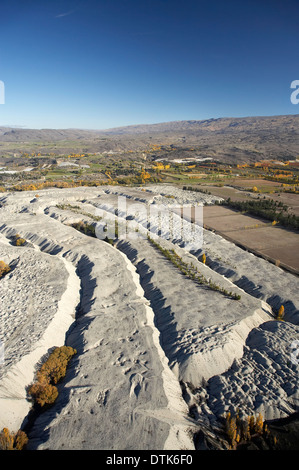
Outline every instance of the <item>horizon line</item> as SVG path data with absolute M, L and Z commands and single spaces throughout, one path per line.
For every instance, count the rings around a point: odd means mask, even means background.
M 83 130 L 95 132 L 104 131 L 108 131 L 116 129 L 135 127 L 144 126 L 153 126 L 157 125 L 174 123 L 185 122 L 200 122 L 216 120 L 227 119 L 236 119 L 259 118 L 278 117 L 295 116 L 299 116 L 299 113 L 290 113 L 288 114 L 279 114 L 257 115 L 231 116 L 224 116 L 216 118 L 212 117 L 201 119 L 187 119 L 164 121 L 152 122 L 148 122 L 142 123 L 118 125 L 113 127 L 105 128 L 95 128 L 73 127 L 39 127 L 41 128 L 33 127 L 28 127 L 25 125 L 0 125 L 0 128 L 14 129 L 23 130 Z

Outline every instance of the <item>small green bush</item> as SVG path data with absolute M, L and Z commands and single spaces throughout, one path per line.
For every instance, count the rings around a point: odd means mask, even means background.
M 54 403 L 56 399 L 58 396 L 58 391 L 57 387 L 48 383 L 44 383 L 36 382 L 29 389 L 29 395 L 34 399 L 35 403 L 36 403 L 42 407 L 47 404 L 49 405 Z
M 73 224 L 72 223 L 72 227 L 88 236 L 96 237 L 95 232 L 95 227 L 91 224 L 85 223 L 81 221 Z

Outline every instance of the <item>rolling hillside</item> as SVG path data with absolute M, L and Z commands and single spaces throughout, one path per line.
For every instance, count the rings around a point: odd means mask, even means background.
M 172 146 L 171 156 L 167 151 L 167 159 L 196 157 L 208 157 L 225 162 L 248 161 L 252 162 L 264 159 L 274 159 L 278 158 L 284 160 L 292 159 L 299 155 L 299 115 L 279 116 L 210 119 L 198 121 L 194 120 L 178 121 L 154 124 L 130 126 L 101 130 L 61 129 L 32 129 L 0 127 L 0 151 L 2 155 L 6 153 L 21 153 L 25 151 L 34 151 L 39 149 L 43 152 L 51 151 L 57 154 L 70 152 L 79 149 L 85 152 L 97 152 L 112 151 L 118 153 L 127 151 L 140 152 L 154 144 L 160 147 L 153 158 L 162 158 L 166 155 L 164 151 L 166 146 Z

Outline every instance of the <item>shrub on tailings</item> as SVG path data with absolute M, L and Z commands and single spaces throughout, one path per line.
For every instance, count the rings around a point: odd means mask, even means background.
M 49 405 L 54 403 L 58 395 L 58 391 L 56 385 L 60 379 L 65 376 L 67 367 L 70 360 L 77 351 L 69 346 L 63 346 L 61 347 L 57 347 L 50 355 L 46 361 L 41 367 L 37 373 L 37 381 L 28 388 L 28 393 L 39 406 Z
M 46 362 L 42 366 L 38 372 L 37 375 L 39 382 L 47 382 L 55 384 L 63 377 L 65 376 L 68 363 L 74 354 L 76 354 L 76 350 L 69 346 L 63 346 L 61 347 L 57 347 L 50 355 Z

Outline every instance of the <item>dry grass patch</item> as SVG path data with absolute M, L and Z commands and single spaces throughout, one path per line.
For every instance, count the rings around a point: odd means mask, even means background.
M 5 261 L 0 260 L 0 278 L 1 278 L 11 270 L 10 266 L 4 262 Z

